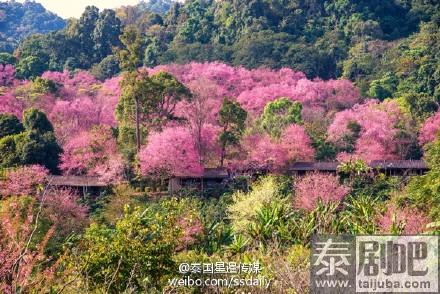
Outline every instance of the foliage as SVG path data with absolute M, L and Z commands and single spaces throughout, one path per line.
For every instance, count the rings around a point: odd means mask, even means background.
M 115 76 L 119 73 L 120 69 L 119 65 L 119 61 L 116 56 L 112 55 L 108 55 L 110 56 L 105 57 L 102 61 L 91 68 L 90 71 L 95 78 L 102 81 L 109 79 Z
M 133 209 L 126 207 L 124 217 L 117 221 L 114 228 L 103 225 L 93 224 L 87 230 L 80 245 L 78 253 L 72 252 L 71 256 L 65 261 L 68 267 L 73 267 L 73 271 L 81 275 L 82 289 L 97 290 L 108 289 L 113 292 L 122 292 L 127 289 L 143 291 L 149 289 L 160 289 L 164 278 L 174 270 L 174 263 L 172 255 L 176 247 L 177 236 L 179 236 L 179 231 L 176 226 L 178 219 L 176 213 L 178 208 L 171 200 L 169 213 L 154 214 L 149 209 L 143 210 L 138 207 Z
M 440 214 L 439 190 L 440 184 L 439 180 L 440 164 L 440 140 L 436 139 L 433 143 L 428 144 L 425 159 L 430 167 L 430 171 L 424 175 L 412 178 L 406 187 L 405 192 L 406 196 L 405 198 L 414 206 L 422 211 L 424 211 L 434 220 L 438 218 Z
M 44 113 L 35 109 L 29 109 L 23 113 L 23 124 L 25 128 L 24 132 L 17 134 L 4 137 L 0 139 L 0 166 L 4 167 L 13 167 L 18 165 L 35 164 L 39 164 L 44 166 L 54 174 L 58 171 L 59 156 L 61 149 L 56 141 L 53 131 L 52 125 L 49 121 Z
M 174 110 L 177 103 L 183 100 L 190 99 L 191 95 L 190 91 L 174 77 L 170 73 L 160 72 L 151 76 L 144 72 L 127 72 L 124 76 L 121 86 L 122 94 L 116 108 L 116 116 L 121 128 L 119 134 L 121 140 L 130 136 L 130 131 L 135 130 L 135 139 L 130 141 L 135 141 L 138 152 L 144 139 L 141 132 L 148 132 L 159 129 L 162 125 L 168 121 L 177 119 L 174 115 Z
M 15 116 L 8 114 L 0 114 L 0 138 L 6 137 L 6 136 L 18 134 L 24 131 L 23 125 L 21 123 Z
M 229 216 L 233 229 L 236 234 L 241 234 L 246 233 L 251 223 L 255 221 L 259 212 L 265 205 L 269 204 L 279 196 L 277 186 L 274 177 L 266 177 L 261 179 L 258 183 L 254 184 L 252 191 L 245 193 L 238 191 L 233 194 L 233 204 L 228 208 Z
M 293 102 L 286 98 L 279 98 L 274 101 L 267 104 L 264 109 L 261 118 L 261 127 L 273 137 L 279 137 L 286 126 L 293 123 L 297 124 L 301 123 L 301 117 L 302 105 L 298 102 Z
M 344 231 L 351 234 L 365 234 L 363 235 L 373 234 L 377 232 L 377 217 L 379 213 L 379 208 L 381 205 L 379 197 L 372 197 L 369 195 L 362 194 L 358 195 L 351 195 L 346 198 L 344 205 L 344 209 L 339 216 L 344 227 Z
M 30 131 L 34 131 L 41 134 L 54 131 L 52 124 L 49 121 L 44 113 L 36 109 L 32 108 L 27 110 L 23 113 L 23 125 L 26 130 Z
M 237 145 L 244 131 L 247 114 L 245 110 L 236 102 L 231 101 L 225 98 L 223 102 L 222 106 L 219 112 L 219 124 L 223 129 L 219 136 L 219 140 L 222 149 L 221 154 L 221 161 L 220 165 L 223 166 L 224 160 L 226 156 L 226 148 L 232 146 Z

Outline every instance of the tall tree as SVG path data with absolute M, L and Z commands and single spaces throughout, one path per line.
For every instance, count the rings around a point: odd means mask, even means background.
M 139 30 L 134 26 L 127 26 L 124 31 L 124 32 L 120 37 L 120 39 L 123 44 L 125 49 L 119 51 L 120 67 L 125 71 L 134 71 L 142 65 L 143 57 L 143 43 L 141 34 Z
M 221 155 L 220 164 L 222 168 L 224 164 L 224 160 L 226 156 L 226 148 L 237 144 L 243 134 L 245 127 L 245 123 L 247 116 L 247 112 L 241 107 L 239 103 L 232 101 L 227 98 L 225 98 L 219 113 L 219 124 L 223 129 L 219 136 L 219 140 L 221 145 Z
M 85 53 L 89 57 L 93 56 L 93 49 L 95 44 L 93 39 L 94 35 L 94 31 L 99 17 L 99 9 L 94 6 L 87 6 L 85 10 L 79 20 L 77 30 L 78 28 L 78 36 L 81 47 L 81 52 Z
M 99 17 L 96 22 L 92 37 L 93 37 L 95 54 L 96 61 L 100 61 L 112 53 L 112 48 L 119 45 L 120 43 L 119 37 L 121 33 L 121 24 L 120 20 L 116 16 L 114 10 L 106 9 L 100 13 Z
M 116 109 L 117 120 L 122 128 L 120 134 L 123 137 L 127 135 L 125 132 L 135 129 L 135 136 L 136 148 L 139 152 L 143 140 L 142 133 L 147 133 L 152 130 L 160 129 L 166 121 L 178 119 L 173 113 L 178 102 L 191 97 L 191 91 L 178 81 L 178 80 L 168 73 L 162 72 L 149 76 L 147 72 L 140 72 L 132 71 L 126 73 L 121 84 L 122 88 L 122 93 Z

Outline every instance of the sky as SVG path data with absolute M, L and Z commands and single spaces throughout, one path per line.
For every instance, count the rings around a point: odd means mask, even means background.
M 97 7 L 101 10 L 105 8 L 114 8 L 119 7 L 123 5 L 134 5 L 140 2 L 137 0 L 38 0 L 34 2 L 40 2 L 46 9 L 51 11 L 57 14 L 63 18 L 68 18 L 72 17 L 79 18 L 87 5 L 93 5 Z M 18 2 L 24 2 L 23 0 Z

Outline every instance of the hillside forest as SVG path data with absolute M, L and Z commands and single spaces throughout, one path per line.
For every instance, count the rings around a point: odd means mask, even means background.
M 111 10 L 88 6 L 80 18 L 63 20 L 34 2 L 0 2 L 0 293 L 236 293 L 220 286 L 178 287 L 168 281 L 182 276 L 178 267 L 183 263 L 259 263 L 262 271 L 257 274 L 272 281 L 268 288 L 245 285 L 233 289 L 253 293 L 309 293 L 310 241 L 315 234 L 352 235 L 389 234 L 393 235 L 436 234 L 440 232 L 440 4 L 434 0 L 188 0 L 183 3 L 166 0 L 154 0 Z M 423 172 L 395 174 L 371 167 L 376 162 L 424 164 Z M 292 174 L 292 165 L 305 162 L 338 164 L 334 172 L 311 171 L 303 174 Z M 95 185 L 56 184 L 59 179 L 84 179 Z M 208 173 L 227 173 L 214 184 L 204 180 Z M 187 272 L 185 277 L 202 278 L 202 272 Z

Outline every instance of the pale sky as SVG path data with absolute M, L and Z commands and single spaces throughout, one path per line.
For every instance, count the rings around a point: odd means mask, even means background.
M 72 17 L 79 18 L 87 5 L 93 5 L 97 7 L 101 10 L 105 8 L 114 8 L 119 7 L 123 5 L 134 5 L 140 2 L 139 0 L 38 0 L 34 2 L 40 2 L 46 9 L 51 11 L 57 14 L 63 18 L 67 18 Z M 22 0 L 18 1 L 21 2 L 25 2 Z

